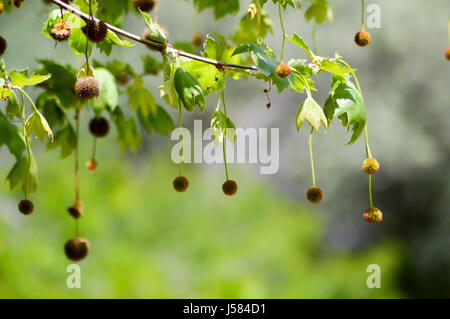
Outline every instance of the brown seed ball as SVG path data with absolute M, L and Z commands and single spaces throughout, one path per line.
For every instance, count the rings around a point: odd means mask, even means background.
M 73 218 L 78 219 L 82 217 L 83 217 L 83 206 L 82 202 L 76 200 L 72 206 L 68 208 L 68 212 Z
M 96 170 L 98 166 L 98 162 L 93 159 L 91 159 L 86 162 L 86 166 L 90 173 L 94 173 Z
M 197 47 L 201 47 L 203 43 L 203 37 L 198 34 L 193 34 L 190 39 L 192 44 Z
M 373 175 L 377 173 L 379 169 L 379 162 L 374 158 L 367 158 L 363 163 L 362 168 L 365 173 L 369 175 Z
M 356 34 L 354 40 L 355 42 L 358 46 L 363 47 L 367 46 L 370 42 L 371 41 L 371 37 L 369 33 L 365 31 L 361 31 L 357 33 Z
M 99 96 L 100 94 L 100 86 L 97 80 L 93 77 L 89 76 L 85 76 L 78 79 L 75 86 L 75 90 L 77 95 L 82 98 L 87 99 L 91 99 Z
M 14 0 L 13 3 L 16 8 L 20 8 L 21 7 L 23 2 L 25 1 L 23 0 Z
M 70 37 L 71 33 L 71 28 L 69 24 L 68 24 L 63 20 L 60 21 L 60 22 L 56 24 L 54 28 L 50 31 L 50 36 L 51 34 L 52 38 L 58 41 L 62 41 L 66 40 Z
M 88 240 L 81 238 L 77 237 L 66 242 L 65 246 L 64 247 L 65 253 L 68 258 L 69 259 L 73 261 L 78 261 L 84 259 L 87 255 L 90 250 L 90 246 Z
M 222 189 L 225 195 L 229 196 L 233 196 L 237 192 L 238 188 L 237 183 L 233 180 L 228 180 L 222 185 Z
M 32 201 L 24 199 L 25 200 L 21 200 L 18 205 L 18 209 L 22 214 L 26 215 L 30 215 L 34 210 L 34 205 Z
M 140 9 L 142 11 L 147 12 L 152 11 L 156 3 L 156 0 L 132 0 L 133 4 L 136 9 Z
M 109 123 L 105 118 L 101 117 L 99 118 L 94 118 L 90 121 L 89 128 L 90 131 L 92 135 L 98 138 L 100 138 L 104 137 L 108 134 L 109 130 Z
M 380 223 L 383 219 L 383 215 L 381 211 L 378 208 L 374 207 L 366 210 L 363 215 L 365 220 L 369 223 L 372 224 L 376 224 Z
M 97 22 L 92 20 L 88 20 L 87 22 L 86 20 L 86 24 L 82 29 L 83 32 L 91 42 L 99 43 L 103 41 L 107 35 L 108 29 L 105 23 L 102 21 Z
M 314 204 L 318 204 L 322 200 L 323 196 L 323 191 L 319 188 L 315 187 L 311 187 L 307 190 L 306 195 L 307 200 Z
M 189 185 L 189 181 L 186 177 L 182 176 L 178 176 L 180 177 L 176 177 L 173 181 L 173 185 L 174 189 L 178 192 L 185 192 L 187 189 Z
M 291 71 L 289 65 L 285 64 L 279 64 L 276 70 L 277 75 L 281 77 L 281 78 L 285 78 L 289 76 Z
M 5 39 L 4 38 L 0 36 L 0 56 L 5 52 L 7 47 L 7 43 Z
M 447 60 L 450 60 L 450 47 L 448 47 L 445 51 L 445 56 Z

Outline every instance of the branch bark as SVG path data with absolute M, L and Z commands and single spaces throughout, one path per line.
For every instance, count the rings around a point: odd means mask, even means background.
M 243 70 L 257 71 L 257 68 L 254 66 L 250 66 L 235 64 L 226 63 L 206 58 L 179 50 L 178 50 L 169 44 L 164 48 L 159 44 L 143 39 L 140 37 L 127 31 L 106 23 L 105 23 L 108 29 L 127 38 L 145 45 L 159 51 L 168 50 L 175 54 L 194 60 L 213 65 L 219 69 L 230 68 L 245 69 Z M 65 3 L 59 0 L 49 0 L 53 3 L 59 6 L 65 10 L 74 14 L 86 21 L 90 19 L 89 15 L 84 13 Z M 101 21 L 93 17 L 94 21 Z

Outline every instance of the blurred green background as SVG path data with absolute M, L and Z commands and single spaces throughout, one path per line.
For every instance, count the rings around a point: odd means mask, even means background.
M 334 122 L 327 134 L 321 133 L 314 140 L 318 184 L 325 192 L 323 204 L 313 207 L 303 197 L 311 182 L 306 133 L 297 134 L 294 123 L 296 112 L 303 98 L 291 93 L 272 95 L 272 109 L 265 110 L 264 84 L 254 81 L 229 83 L 228 95 L 229 115 L 238 127 L 280 127 L 280 172 L 275 175 L 258 175 L 259 165 L 230 165 L 231 177 L 239 182 L 238 195 L 227 199 L 220 189 L 225 177 L 221 165 L 187 165 L 185 173 L 192 183 L 186 194 L 174 193 L 171 184 L 179 169 L 170 159 L 171 142 L 161 137 L 145 137 L 139 154 L 121 153 L 115 143 L 116 132 L 98 143 L 99 170 L 92 176 L 83 167 L 81 197 L 85 205 L 85 216 L 80 224 L 82 236 L 89 239 L 92 249 L 87 259 L 81 262 L 82 289 L 68 289 L 66 268 L 70 263 L 63 254 L 63 243 L 74 235 L 74 223 L 65 211 L 73 200 L 73 157 L 60 161 L 58 152 L 46 153 L 43 147 L 35 143 L 40 179 L 39 191 L 31 197 L 37 208 L 33 215 L 24 218 L 17 211 L 17 203 L 23 196 L 19 190 L 10 193 L 6 182 L 0 183 L 0 298 L 361 298 L 450 297 L 449 133 L 449 64 L 443 53 L 448 44 L 447 24 L 450 8 L 449 1 L 397 1 L 367 1 L 381 6 L 382 28 L 370 30 L 374 42 L 364 50 L 354 46 L 353 36 L 360 26 L 360 1 L 331 1 L 335 15 L 334 21 L 317 28 L 318 54 L 332 56 L 336 50 L 357 69 L 368 109 L 371 148 L 382 167 L 374 179 L 374 202 L 385 214 L 381 225 L 368 225 L 361 216 L 368 205 L 367 178 L 360 168 L 364 153 L 362 141 L 346 147 L 347 133 Z M 0 16 L 0 34 L 8 40 L 8 49 L 4 57 L 8 68 L 37 67 L 36 58 L 47 58 L 70 63 L 78 69 L 84 62 L 82 57 L 74 57 L 65 45 L 55 46 L 39 32 L 51 8 L 36 0 L 26 1 L 22 10 Z M 195 29 L 203 34 L 215 31 L 230 35 L 250 1 L 241 1 L 241 14 L 214 22 L 211 10 L 195 15 L 191 2 L 168 0 L 160 3 L 158 20 L 169 30 L 171 42 L 187 40 Z M 286 19 L 287 33 L 298 32 L 310 42 L 312 25 L 305 22 L 300 11 L 287 10 Z M 140 56 L 149 52 L 143 46 L 116 50 L 111 57 L 130 63 L 138 70 L 141 65 Z M 86 132 L 91 113 L 82 118 L 81 163 L 89 158 L 93 139 Z M 366 267 L 377 263 L 381 268 L 381 289 L 368 289 Z M 211 96 L 207 112 L 184 117 L 184 126 L 191 127 L 193 119 L 201 118 L 206 128 L 217 99 Z M 144 25 L 141 18 L 131 12 L 124 21 L 124 28 L 140 35 Z M 275 7 L 269 4 L 267 9 L 274 22 L 274 35 L 267 40 L 276 51 L 281 45 Z M 0 178 L 4 181 L 13 161 L 7 150 L 2 147 L 0 155 Z M 329 89 L 329 77 L 320 76 L 315 98 L 323 104 Z M 156 96 L 161 77 L 146 79 L 146 84 Z M 286 52 L 287 57 L 304 57 L 293 45 Z M 106 57 L 96 54 L 98 60 L 107 61 Z

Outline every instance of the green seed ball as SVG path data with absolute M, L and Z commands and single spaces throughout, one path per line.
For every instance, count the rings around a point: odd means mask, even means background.
M 362 168 L 365 173 L 369 175 L 373 175 L 377 173 L 379 169 L 379 162 L 374 158 L 367 158 L 363 163 Z
M 376 224 L 380 223 L 383 219 L 383 215 L 381 211 L 377 208 L 375 207 L 367 209 L 364 213 L 363 216 L 366 221 L 371 224 Z

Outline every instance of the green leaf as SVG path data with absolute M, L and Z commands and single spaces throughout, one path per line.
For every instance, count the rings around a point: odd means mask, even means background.
M 44 117 L 45 117 L 51 128 L 64 124 L 66 117 L 65 112 L 62 106 L 60 101 L 56 95 L 48 91 L 44 91 L 38 96 L 36 100 L 36 104 L 37 108 L 41 110 Z
M 348 144 L 354 143 L 359 137 L 363 131 L 366 123 L 366 111 L 363 99 L 354 85 L 349 79 L 341 80 L 337 82 L 335 76 L 334 79 L 336 88 L 327 99 L 324 108 L 324 110 L 327 115 L 327 121 L 330 123 L 333 117 L 338 117 L 345 128 L 352 128 L 352 135 Z
M 184 106 L 188 111 L 193 111 L 194 106 L 198 105 L 201 111 L 203 111 L 205 107 L 205 101 L 203 91 L 198 80 L 188 72 L 184 69 L 182 67 L 178 67 L 175 73 L 174 82 L 175 87 L 176 91 Z
M 36 137 L 43 144 L 47 136 L 53 141 L 54 137 L 50 127 L 46 120 L 39 111 L 34 111 L 28 118 L 25 124 L 26 137 L 30 137 L 33 132 Z
M 264 39 L 269 32 L 273 33 L 272 23 L 268 15 L 264 13 L 260 13 L 259 19 L 248 14 L 244 15 L 241 19 L 239 24 L 239 28 L 234 34 L 229 37 L 234 42 L 239 44 L 242 43 L 256 42 L 260 39 Z
M 147 25 L 150 31 L 147 37 L 147 39 L 157 43 L 164 44 L 166 44 L 168 40 L 164 31 L 157 23 L 153 22 L 149 15 L 145 12 L 139 10 L 141 14 L 144 18 Z
M 116 128 L 118 136 L 117 135 L 117 140 L 122 151 L 124 151 L 129 147 L 133 152 L 137 152 L 138 149 L 141 143 L 141 138 L 134 118 L 130 117 L 129 119 L 125 119 L 123 113 L 119 107 L 117 107 L 112 114 L 113 118 Z
M 156 114 L 149 114 L 149 115 L 148 119 L 151 125 L 155 130 L 157 134 L 168 137 L 170 134 L 175 128 L 175 123 L 174 123 L 172 118 L 162 106 L 158 105 Z
M 225 135 L 234 145 L 235 139 L 236 141 L 235 127 L 234 123 L 220 110 L 216 109 L 212 117 L 211 123 L 212 133 L 215 139 L 216 146 L 220 144 L 223 140 Z
M 286 37 L 287 40 L 293 43 L 299 47 L 306 52 L 309 57 L 313 60 L 317 57 L 315 55 L 312 51 L 302 38 L 300 37 L 295 33 L 290 37 Z
M 99 83 L 101 88 L 99 97 L 92 100 L 92 106 L 95 113 L 98 118 L 104 109 L 105 110 L 108 106 L 110 110 L 114 110 L 114 108 L 118 106 L 119 98 L 118 87 L 116 81 L 114 77 L 107 69 L 103 68 L 96 68 L 95 71 L 96 78 Z
M 8 102 L 6 108 L 6 112 L 9 118 L 12 119 L 15 117 L 21 118 L 21 108 L 18 100 L 16 95 L 12 90 L 11 93 L 9 97 L 8 98 Z
M 156 103 L 154 98 L 150 91 L 144 87 L 143 79 L 138 76 L 134 76 L 134 83 L 127 88 L 128 97 L 129 105 L 135 110 L 141 110 L 144 116 L 148 116 L 151 113 L 156 113 L 157 109 Z
M 310 7 L 306 10 L 305 15 L 306 20 L 309 21 L 313 18 L 317 24 L 321 24 L 325 21 L 326 17 L 331 23 L 333 19 L 333 14 L 330 6 L 326 0 L 312 0 Z
M 28 177 L 28 193 L 32 193 L 36 191 L 37 187 L 37 168 L 35 160 L 33 154 L 31 154 L 30 163 L 30 171 L 28 174 L 28 158 L 25 156 L 20 157 L 15 164 L 8 174 L 7 179 L 10 185 L 11 190 L 15 189 L 18 185 L 22 184 L 23 189 L 25 193 L 27 182 Z
M 342 66 L 337 62 L 333 61 L 328 58 L 324 60 L 323 60 L 320 66 L 320 70 L 325 71 L 338 76 L 345 77 L 346 74 L 357 71 L 355 69 L 351 69 L 347 67 L 343 66 Z
M 77 143 L 76 134 L 74 129 L 68 121 L 67 125 L 57 131 L 56 130 L 54 141 L 53 143 L 48 143 L 46 149 L 50 151 L 55 149 L 59 147 L 61 148 L 61 158 L 65 158 L 72 154 L 76 147 Z
M 326 130 L 328 127 L 328 123 L 323 111 L 319 104 L 315 101 L 312 97 L 308 96 L 301 106 L 298 112 L 296 120 L 296 126 L 298 131 L 299 131 L 305 120 L 317 131 L 319 130 L 321 123 L 325 126 Z
M 26 149 L 26 145 L 25 140 L 19 127 L 10 123 L 5 115 L 0 111 L 0 147 L 6 145 L 12 155 L 14 155 L 17 160 L 20 158 Z
M 216 19 L 220 19 L 229 14 L 236 14 L 239 10 L 239 0 L 228 0 L 224 1 L 208 0 L 193 0 L 194 4 L 197 8 L 198 12 L 200 12 L 208 8 L 214 8 L 214 14 Z
M 130 42 L 125 40 L 121 40 L 117 35 L 117 34 L 110 30 L 109 29 L 105 38 L 102 42 L 96 44 L 97 46 L 100 50 L 100 52 L 104 53 L 108 56 L 110 55 L 112 51 L 112 47 L 115 45 L 127 47 L 132 47 L 135 45 L 130 43 Z
M 143 69 L 145 74 L 157 75 L 162 69 L 163 65 L 157 60 L 153 57 L 149 55 L 146 55 L 140 58 L 142 59 L 144 65 Z
M 210 64 L 203 63 L 199 61 L 192 60 L 182 63 L 181 65 L 186 71 L 197 79 L 205 95 L 207 95 L 212 92 L 216 92 L 220 90 L 223 86 L 223 77 L 216 67 Z M 217 76 L 218 81 L 215 80 Z
M 12 85 L 21 87 L 24 86 L 33 86 L 41 83 L 45 81 L 51 77 L 51 74 L 41 75 L 33 73 L 29 78 L 27 78 L 28 74 L 28 69 L 27 71 L 26 69 L 21 71 L 13 70 L 10 71 L 9 76 L 11 80 Z

